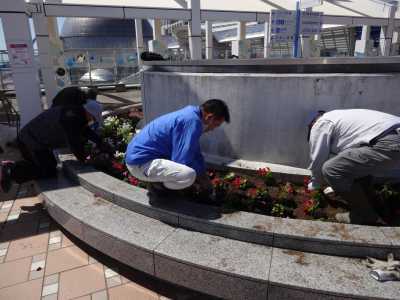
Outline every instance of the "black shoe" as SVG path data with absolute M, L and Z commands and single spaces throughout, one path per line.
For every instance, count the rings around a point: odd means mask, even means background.
M 147 188 L 150 195 L 152 196 L 166 198 L 175 195 L 175 191 L 173 190 L 168 189 L 162 184 L 164 183 L 156 182 L 151 182 L 150 184 L 149 182 Z
M 12 163 L 8 162 L 5 163 L 3 162 L 0 167 L 1 167 L 0 176 L 0 186 L 1 192 L 8 193 L 10 190 L 12 186 L 11 169 Z

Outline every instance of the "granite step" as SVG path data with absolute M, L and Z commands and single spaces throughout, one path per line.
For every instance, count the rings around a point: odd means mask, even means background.
M 400 282 L 379 283 L 370 277 L 367 269 L 359 259 L 337 257 L 283 249 L 239 241 L 222 237 L 182 229 L 128 210 L 103 199 L 81 187 L 61 177 L 57 179 L 38 182 L 45 205 L 51 217 L 72 234 L 91 246 L 131 267 L 166 281 L 214 296 L 227 299 L 400 299 Z
M 395 257 L 400 258 L 400 227 L 377 227 L 304 220 L 286 219 L 245 212 L 224 213 L 218 208 L 207 205 L 203 205 L 180 199 L 169 199 L 162 201 L 149 198 L 146 190 L 133 186 L 90 167 L 79 164 L 71 155 L 61 156 L 66 174 L 88 190 L 119 206 L 151 218 L 157 219 L 175 226 L 196 231 L 252 243 L 313 253 L 362 258 L 369 256 L 380 258 L 386 258 L 388 253 L 394 253 Z

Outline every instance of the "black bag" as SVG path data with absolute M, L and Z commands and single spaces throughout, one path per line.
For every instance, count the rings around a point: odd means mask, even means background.
M 140 56 L 143 61 L 161 61 L 165 60 L 162 55 L 153 52 L 145 51 L 146 52 L 142 52 Z

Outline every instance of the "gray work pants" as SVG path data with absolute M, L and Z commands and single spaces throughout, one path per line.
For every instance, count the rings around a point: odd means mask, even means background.
M 361 147 L 347 149 L 325 162 L 322 168 L 322 173 L 326 181 L 335 191 L 340 196 L 349 203 L 350 209 L 350 218 L 352 223 L 365 224 L 371 224 L 375 222 L 378 217 L 371 204 L 365 186 L 363 187 L 359 179 L 379 173 L 379 174 L 391 171 L 400 168 L 400 134 L 391 133 L 380 138 L 371 145 L 359 146 Z

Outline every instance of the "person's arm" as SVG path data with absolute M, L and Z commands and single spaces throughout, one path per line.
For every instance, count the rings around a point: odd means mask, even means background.
M 202 126 L 200 122 L 194 121 L 187 121 L 185 122 L 179 123 L 172 133 L 172 149 L 171 160 L 175 162 L 183 164 L 192 168 L 195 170 L 197 175 L 205 173 L 204 159 L 201 153 L 200 148 L 199 140 L 202 133 Z
M 311 183 L 310 181 L 309 189 L 313 189 L 317 188 L 322 184 L 323 180 L 322 171 L 322 167 L 325 161 L 329 160 L 330 150 L 330 145 L 333 126 L 332 122 L 325 120 L 318 120 L 312 128 L 310 136 L 310 156 L 311 162 L 309 168 L 312 173 Z
M 66 139 L 69 147 L 71 151 L 77 158 L 80 162 L 85 162 L 86 158 L 85 157 L 84 146 L 85 142 L 82 138 L 83 131 L 87 125 L 87 121 L 83 109 L 75 108 L 66 108 L 62 113 L 60 121 L 63 128 Z

